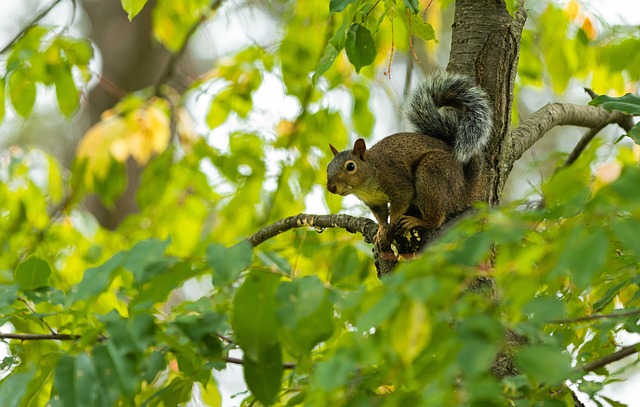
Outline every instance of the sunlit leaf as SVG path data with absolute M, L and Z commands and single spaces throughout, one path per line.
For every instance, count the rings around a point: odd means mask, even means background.
M 54 80 L 56 88 L 56 95 L 59 107 L 65 117 L 70 117 L 75 113 L 79 106 L 79 96 L 72 74 L 70 70 L 63 67 L 56 70 Z
M 121 0 L 122 8 L 127 12 L 129 21 L 131 21 L 143 8 L 147 1 L 148 0 Z
M 410 301 L 403 304 L 398 311 L 390 326 L 391 342 L 393 348 L 404 363 L 408 365 L 421 353 L 430 341 L 432 329 L 429 313 L 424 305 L 415 301 Z
M 32 290 L 47 285 L 51 272 L 51 268 L 46 260 L 41 259 L 35 256 L 31 256 L 26 260 L 18 265 L 15 271 L 14 277 L 16 282 L 22 290 Z
M 6 82 L 4 78 L 0 78 L 0 121 L 1 123 L 4 118 L 6 109 L 5 110 L 6 103 L 5 99 L 6 87 Z
M 24 118 L 29 116 L 33 108 L 36 97 L 36 83 L 22 71 L 14 71 L 9 78 L 9 82 L 10 100 L 16 112 Z

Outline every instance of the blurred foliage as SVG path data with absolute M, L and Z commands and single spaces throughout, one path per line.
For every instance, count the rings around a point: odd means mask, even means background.
M 622 333 L 639 333 L 639 286 L 640 170 L 635 152 L 622 148 L 616 162 L 597 168 L 594 145 L 572 166 L 558 171 L 542 188 L 546 203 L 532 209 L 518 203 L 500 208 L 479 208 L 477 215 L 461 222 L 417 259 L 405 263 L 383 281 L 376 280 L 368 245 L 342 231 L 294 230 L 253 248 L 241 240 L 276 219 L 303 211 L 304 201 L 324 179 L 327 143 L 346 146 L 349 131 L 369 138 L 375 119 L 369 104 L 371 79 L 386 67 L 393 52 L 405 52 L 435 38 L 433 26 L 422 18 L 429 1 L 315 0 L 311 2 L 273 3 L 282 15 L 282 36 L 276 49 L 265 50 L 253 44 L 217 64 L 210 73 L 194 81 L 184 95 L 158 88 L 126 96 L 85 135 L 74 167 L 64 170 L 52 157 L 35 148 L 11 148 L 0 153 L 0 322 L 6 332 L 70 335 L 69 340 L 10 340 L 1 367 L 0 406 L 179 406 L 197 397 L 208 405 L 219 405 L 221 398 L 211 371 L 226 368 L 231 350 L 241 349 L 248 394 L 242 405 L 486 405 L 573 405 L 572 396 L 563 385 L 569 381 L 603 405 L 602 386 L 620 379 L 629 368 L 600 367 L 589 376 L 579 367 L 616 351 Z M 538 84 L 547 76 L 559 90 L 573 77 L 592 77 L 594 88 L 621 90 L 640 75 L 635 59 L 640 40 L 626 30 L 598 28 L 575 1 L 563 8 L 550 4 L 523 35 L 519 72 L 520 84 Z M 28 117 L 38 96 L 37 85 L 55 86 L 58 105 L 66 117 L 76 112 L 92 51 L 87 41 L 56 34 L 52 27 L 32 27 L 7 50 L 0 92 L 19 116 Z M 190 98 L 208 96 L 206 114 L 198 120 L 217 130 L 233 121 L 250 124 L 255 112 L 254 97 L 268 75 L 278 78 L 285 93 L 300 110 L 295 117 L 283 115 L 272 128 L 230 130 L 218 144 L 195 134 L 185 109 Z M 154 35 L 166 48 L 179 53 L 192 30 L 219 2 L 157 2 L 154 9 Z M 101 228 L 81 204 L 88 193 L 95 193 L 109 206 L 126 188 L 125 163 L 129 158 L 146 167 L 137 193 L 138 210 L 112 231 Z M 496 356 L 512 354 L 521 374 L 501 379 L 489 373 Z M 636 112 L 637 98 L 599 100 L 607 108 Z M 469 288 L 486 275 L 495 278 L 496 298 Z M 352 104 L 347 114 L 327 102 L 325 96 L 335 91 Z M 506 332 L 527 336 L 528 344 L 515 350 L 504 343 Z M 132 21 L 147 1 L 122 1 L 123 7 Z M 315 194 L 314 199 L 337 211 L 342 202 Z

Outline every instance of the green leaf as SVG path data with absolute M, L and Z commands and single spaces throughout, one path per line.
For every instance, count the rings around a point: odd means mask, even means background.
M 245 381 L 249 389 L 256 398 L 263 404 L 268 406 L 274 402 L 280 390 L 284 368 L 283 370 L 282 353 L 280 345 L 275 345 L 271 347 L 263 349 L 256 361 L 245 358 L 243 364 Z
M 6 109 L 5 108 L 6 104 L 5 103 L 5 98 L 6 82 L 4 78 L 0 78 L 0 121 L 1 123 L 4 118 Z
M 530 319 L 541 326 L 550 321 L 556 319 L 560 319 L 564 317 L 566 312 L 564 302 L 558 298 L 551 296 L 546 296 L 542 295 L 532 299 L 522 307 L 522 312 L 530 317 Z
M 613 299 L 620 291 L 622 289 L 628 286 L 632 282 L 628 280 L 624 280 L 626 281 L 622 281 L 611 287 L 606 291 L 602 298 L 597 301 L 593 304 L 593 312 L 597 312 L 601 310 L 609 304 Z
M 612 228 L 618 240 L 627 248 L 633 252 L 636 257 L 640 258 L 640 240 L 638 237 L 638 233 L 640 226 L 640 221 L 633 219 L 625 219 L 625 220 L 617 222 L 612 225 Z
M 254 361 L 258 361 L 265 351 L 274 347 L 278 342 L 278 322 L 276 316 L 277 303 L 275 296 L 280 280 L 279 276 L 268 273 L 251 272 L 247 277 L 245 281 L 237 291 L 233 302 L 232 325 L 238 341 L 244 352 L 244 358 Z
M 121 0 L 122 7 L 128 14 L 128 18 L 130 22 L 143 8 L 147 2 L 147 0 Z
M 354 100 L 352 115 L 354 128 L 361 136 L 367 137 L 372 134 L 375 119 L 369 107 L 370 94 L 369 87 L 361 83 L 357 83 L 353 85 L 352 89 Z
M 612 97 L 605 95 L 601 95 L 589 102 L 590 105 L 602 107 L 609 111 L 615 110 L 634 115 L 640 114 L 640 96 L 629 93 L 621 97 Z
M 111 258 L 100 266 L 89 269 L 85 271 L 82 281 L 77 285 L 71 288 L 68 298 L 69 305 L 80 299 L 87 299 L 102 293 L 108 288 L 114 278 L 113 271 L 122 265 L 125 253 L 121 252 L 116 254 Z
M 481 261 L 490 255 L 491 246 L 493 242 L 493 238 L 488 233 L 480 232 L 460 240 L 462 240 L 462 246 L 457 250 L 453 250 L 445 254 L 451 262 L 471 267 L 476 265 Z
M 252 245 L 246 241 L 243 241 L 229 248 L 219 244 L 210 244 L 207 248 L 206 255 L 207 261 L 214 270 L 212 281 L 214 286 L 227 284 L 236 281 L 240 273 L 251 265 L 252 257 Z
M 419 10 L 419 1 L 417 0 L 403 0 L 404 6 L 408 9 L 412 11 L 413 13 L 417 13 Z
M 326 46 L 321 57 L 320 58 L 317 63 L 313 77 L 313 83 L 316 83 L 318 78 L 326 72 L 327 72 L 332 65 L 339 54 L 340 50 L 335 47 L 330 41 Z
M 329 338 L 333 332 L 333 308 L 328 299 L 327 291 L 320 279 L 315 276 L 307 276 L 288 282 L 283 282 L 278 288 L 276 296 L 279 306 L 276 313 L 279 320 L 283 326 L 283 336 L 287 339 L 286 343 L 292 350 L 294 354 L 309 353 L 315 345 Z
M 150 279 L 144 282 L 139 291 L 137 296 L 132 299 L 131 306 L 132 310 L 139 311 L 152 308 L 153 305 L 165 301 L 169 294 L 174 290 L 182 285 L 188 279 L 195 277 L 191 262 L 181 262 L 171 266 L 163 273 L 155 275 Z
M 75 407 L 79 407 L 84 406 L 91 407 L 95 406 L 97 393 L 96 384 L 96 373 L 91 359 L 86 353 L 82 353 L 75 357 L 67 355 L 63 355 L 59 361 L 55 371 L 54 385 L 61 400 L 64 406 Z
M 369 330 L 370 328 L 379 326 L 383 321 L 387 319 L 395 312 L 396 308 L 400 305 L 401 301 L 398 293 L 393 291 L 388 291 L 375 305 L 365 312 L 361 314 L 356 323 L 357 328 L 362 331 Z
M 22 71 L 14 71 L 9 78 L 9 86 L 11 103 L 18 114 L 24 118 L 29 116 L 33 108 L 36 97 L 36 83 Z
M 226 323 L 226 319 L 223 315 L 212 313 L 208 313 L 202 316 L 190 315 L 181 316 L 173 323 L 190 338 L 197 347 L 202 355 L 208 358 L 220 358 L 222 350 L 222 343 L 216 334 L 219 332 L 225 332 L 223 328 Z
M 376 48 L 375 43 L 371 34 L 367 28 L 359 24 L 353 24 L 350 28 L 346 40 L 345 47 L 349 60 L 354 66 L 357 72 L 359 72 L 361 68 L 370 64 L 373 62 L 376 54 Z
M 145 208 L 151 205 L 162 197 L 164 190 L 169 184 L 170 175 L 173 167 L 174 148 L 168 148 L 161 154 L 151 159 L 145 168 L 142 174 L 140 185 L 137 192 L 136 201 L 141 208 Z
M 135 244 L 130 251 L 126 253 L 123 264 L 124 268 L 132 272 L 136 282 L 143 282 L 148 280 L 156 275 L 166 271 L 168 266 L 167 260 L 163 255 L 167 247 L 170 243 L 170 239 L 163 240 L 155 238 L 141 241 Z
M 17 299 L 17 294 L 19 287 L 18 285 L 6 285 L 2 284 L 4 285 L 0 285 L 0 308 L 6 306 L 12 305 Z
M 25 261 L 19 264 L 15 271 L 14 276 L 16 282 L 23 291 L 36 289 L 47 285 L 51 273 L 51 269 L 48 262 L 35 256 L 31 256 Z
M 313 373 L 313 381 L 322 389 L 328 392 L 333 391 L 347 384 L 350 376 L 355 370 L 357 366 L 354 357 L 346 350 L 340 349 L 333 356 L 318 363 L 316 368 Z
M 517 364 L 527 375 L 532 380 L 538 383 L 557 384 L 568 378 L 572 372 L 571 363 L 571 357 L 566 352 L 547 345 L 529 345 L 521 348 L 518 352 L 516 359 Z
M 157 351 L 153 351 L 149 356 L 144 359 L 142 366 L 141 373 L 143 380 L 150 384 L 153 381 L 159 373 L 165 369 L 167 365 L 164 356 L 161 352 Z
M 29 383 L 35 375 L 35 368 L 26 372 L 24 369 L 15 368 L 10 374 L 3 378 L 0 382 L 0 405 L 5 406 L 19 406 L 22 398 L 24 395 Z
M 100 383 L 99 387 L 102 391 L 100 398 L 104 400 L 103 405 L 114 405 L 115 401 L 122 395 L 128 398 L 132 398 L 135 394 L 136 388 L 141 379 L 135 368 L 135 363 L 133 358 L 122 356 L 113 342 L 109 341 L 105 344 L 99 344 L 94 348 L 93 357 L 98 379 Z
M 70 117 L 75 113 L 79 106 L 79 95 L 71 71 L 65 68 L 56 69 L 54 80 L 56 88 L 56 95 L 59 107 L 63 115 L 68 118 Z
M 411 34 L 416 36 L 426 41 L 436 40 L 435 32 L 431 24 L 423 20 L 421 16 L 412 14 L 407 18 L 409 18 Z
M 291 266 L 286 259 L 274 252 L 258 252 L 257 254 L 262 263 L 273 270 L 277 270 L 288 276 L 291 276 L 292 272 Z
M 357 0 L 330 0 L 330 4 L 329 6 L 330 12 L 334 13 L 335 12 L 340 12 L 344 10 L 348 5 L 353 3 Z
M 627 136 L 631 138 L 635 143 L 640 145 L 640 123 L 636 123 L 632 128 L 626 135 Z
M 557 276 L 564 273 L 569 273 L 573 282 L 580 291 L 585 289 L 602 269 L 607 259 L 607 255 L 609 250 L 609 241 L 606 235 L 602 229 L 592 229 L 588 231 L 582 226 L 578 226 L 567 239 L 554 268 L 551 272 L 551 276 Z
M 403 302 L 395 317 L 391 321 L 390 329 L 391 339 L 391 345 L 405 365 L 410 365 L 416 357 L 422 353 L 430 341 L 432 332 L 432 325 L 429 313 L 425 305 L 416 301 L 408 300 Z

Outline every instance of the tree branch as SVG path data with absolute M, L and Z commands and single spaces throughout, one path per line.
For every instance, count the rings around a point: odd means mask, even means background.
M 222 359 L 229 363 L 235 364 L 242 365 L 244 364 L 244 360 L 242 359 L 231 357 L 225 357 Z M 295 363 L 288 362 L 284 362 L 283 364 L 283 368 L 286 369 L 295 369 L 296 366 Z
M 635 344 L 624 347 L 617 351 L 611 354 L 576 368 L 576 370 L 580 370 L 589 372 L 596 370 L 609 364 L 624 358 L 625 357 L 638 353 L 639 349 L 640 343 Z
M 32 19 L 14 38 L 10 40 L 6 46 L 0 50 L 0 55 L 5 53 L 8 50 L 18 41 L 24 36 L 29 29 L 36 24 L 43 18 L 58 4 L 63 0 L 54 0 L 50 5 Z
M 361 233 L 367 242 L 372 242 L 377 230 L 378 226 L 373 220 L 366 218 L 347 215 L 321 215 L 299 214 L 278 221 L 261 229 L 246 240 L 254 247 L 275 236 L 294 228 L 305 227 L 313 227 L 320 232 L 327 228 L 342 228 L 351 233 Z
M 606 125 L 616 123 L 628 132 L 633 125 L 631 116 L 617 111 L 609 112 L 601 107 L 585 106 L 573 104 L 551 103 L 536 111 L 517 128 L 512 130 L 510 134 L 510 139 L 512 143 L 512 155 L 511 164 L 516 161 L 536 142 L 555 126 L 569 125 L 592 128 L 602 128 Z M 589 138 L 584 145 L 588 144 Z M 592 139 L 595 134 L 590 136 Z
M 0 339 L 9 339 L 25 341 L 28 340 L 61 340 L 65 341 L 72 340 L 76 340 L 80 338 L 80 335 L 60 334 L 56 333 L 44 334 L 18 333 L 0 333 Z
M 180 49 L 175 53 L 171 55 L 156 81 L 154 85 L 157 96 L 160 94 L 159 87 L 168 81 L 174 75 L 175 68 L 185 51 L 190 40 L 202 23 L 208 19 L 209 15 L 204 14 L 189 30 Z M 215 12 L 221 5 L 223 0 L 213 0 L 209 7 L 211 12 Z

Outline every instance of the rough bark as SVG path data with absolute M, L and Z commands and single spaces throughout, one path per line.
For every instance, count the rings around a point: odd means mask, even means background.
M 487 150 L 485 163 L 488 185 L 483 199 L 492 204 L 498 203 L 504 184 L 513 163 L 506 165 L 505 156 L 509 154 L 508 138 L 514 85 L 518 62 L 522 30 L 526 19 L 526 14 L 522 3 L 513 17 L 508 13 L 504 0 L 456 0 L 452 36 L 452 43 L 448 70 L 473 76 L 488 94 L 493 104 L 494 114 L 494 133 Z

